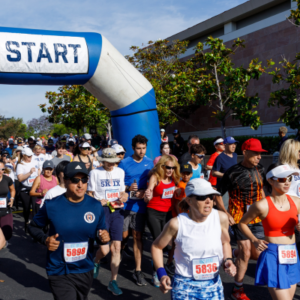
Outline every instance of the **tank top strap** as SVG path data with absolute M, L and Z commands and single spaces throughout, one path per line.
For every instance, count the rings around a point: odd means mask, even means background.
M 83 162 L 80 156 L 80 154 L 78 154 L 78 158 L 81 163 Z
M 267 196 L 266 199 L 268 203 L 269 208 L 269 212 L 272 207 L 272 210 L 275 206 L 270 196 Z
M 296 215 L 298 210 L 296 205 L 290 195 L 286 194 L 288 200 L 290 204 L 290 209 L 292 209 L 296 210 Z
M 88 155 L 88 159 L 89 163 L 92 163 L 90 157 L 90 155 Z

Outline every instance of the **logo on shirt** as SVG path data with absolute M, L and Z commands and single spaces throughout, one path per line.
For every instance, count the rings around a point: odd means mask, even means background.
M 78 165 L 74 168 L 77 169 L 83 169 L 79 166 L 81 165 Z
M 87 212 L 86 214 L 85 212 L 84 219 L 87 223 L 93 223 L 95 220 L 95 215 L 91 212 Z

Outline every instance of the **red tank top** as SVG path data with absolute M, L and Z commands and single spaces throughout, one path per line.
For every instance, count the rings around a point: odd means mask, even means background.
M 173 181 L 168 184 L 164 184 L 162 181 L 154 188 L 153 193 L 153 197 L 148 204 L 147 207 L 159 211 L 163 212 L 167 212 L 171 210 L 172 203 L 171 200 L 173 196 L 175 189 L 175 184 Z
M 267 216 L 262 222 L 264 229 L 265 236 L 273 237 L 290 236 L 294 234 L 294 227 L 298 224 L 297 208 L 294 202 L 288 194 L 286 196 L 290 204 L 290 209 L 287 211 L 279 211 L 275 206 L 270 197 L 266 197 L 267 201 L 268 201 L 269 211 Z
M 49 190 L 57 185 L 57 181 L 55 176 L 52 175 L 52 179 L 51 181 L 47 181 L 42 174 L 41 176 L 40 174 L 40 185 L 36 192 L 39 193 L 46 189 Z M 37 204 L 41 204 L 42 198 L 37 198 L 36 202 Z

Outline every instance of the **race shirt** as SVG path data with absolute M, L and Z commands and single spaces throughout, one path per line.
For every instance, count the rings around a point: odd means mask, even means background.
M 223 195 L 228 191 L 229 195 L 229 212 L 233 217 L 235 222 L 239 223 L 241 219 L 248 209 L 253 203 L 262 199 L 263 186 L 265 181 L 265 177 L 263 165 L 259 165 L 253 168 L 246 168 L 240 163 L 233 166 L 227 170 L 222 178 L 221 182 L 217 190 Z M 261 222 L 260 218 L 257 218 L 250 222 L 250 224 L 253 224 Z
M 64 194 L 49 201 L 45 201 L 43 206 L 33 220 L 41 228 L 50 225 L 49 232 L 49 237 L 59 233 L 57 240 L 61 243 L 56 251 L 47 251 L 47 260 L 46 269 L 48 276 L 57 276 L 72 273 L 85 273 L 93 270 L 94 266 L 93 260 L 94 242 L 99 230 L 106 230 L 104 212 L 101 203 L 88 195 L 85 195 L 83 201 L 77 203 L 73 203 L 67 200 Z
M 36 162 L 37 167 L 38 169 L 42 170 L 43 163 L 46 161 L 46 158 L 44 154 L 40 154 L 37 156 L 38 155 L 33 155 L 32 157 L 32 161 Z
M 38 175 L 38 165 L 33 160 L 29 163 L 27 163 L 23 161 L 20 163 L 18 163 L 16 171 L 17 176 L 21 174 L 26 174 L 30 172 L 32 168 L 35 168 L 35 172 L 32 173 L 26 180 L 22 181 L 22 184 L 28 187 L 30 187 L 32 186 L 35 179 Z

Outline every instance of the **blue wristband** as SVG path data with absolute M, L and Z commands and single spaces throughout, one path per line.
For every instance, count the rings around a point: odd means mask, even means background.
M 168 276 L 166 271 L 165 268 L 158 268 L 156 272 L 157 272 L 158 279 L 159 279 L 160 281 L 163 276 Z

